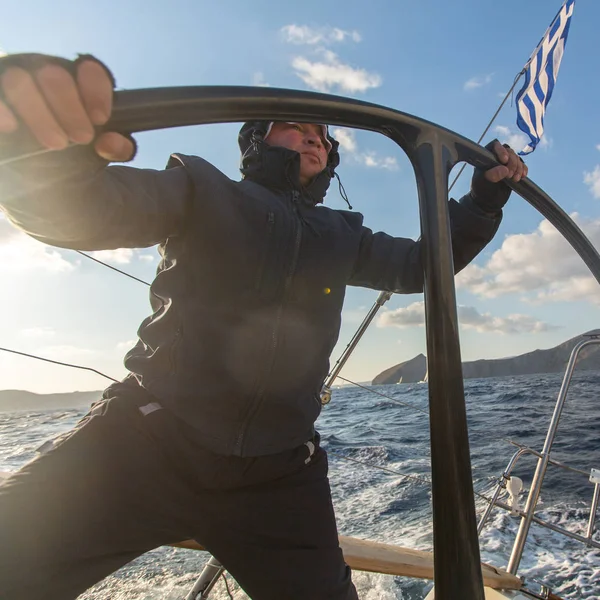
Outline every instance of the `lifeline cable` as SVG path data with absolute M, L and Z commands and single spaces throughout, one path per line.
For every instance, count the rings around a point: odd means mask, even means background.
M 124 271 L 110 265 L 90 255 L 78 250 L 76 250 L 77 253 L 85 257 L 106 267 L 126 276 L 132 279 L 150 287 L 151 284 Z
M 46 362 L 93 372 L 118 384 L 117 380 L 93 368 L 63 362 L 49 359 L 32 354 L 22 352 L 11 349 L 0 347 L 0 351 L 16 354 Z M 429 416 L 429 412 L 422 409 L 410 403 L 401 401 L 372 388 L 353 381 L 339 375 L 336 377 L 350 384 L 387 399 L 393 403 L 410 408 Z M 83 256 L 97 263 L 121 274 L 150 287 L 151 284 L 109 264 L 87 254 L 81 251 L 75 251 Z M 370 463 L 360 463 L 375 468 L 382 468 Z M 497 441 L 501 440 L 511 442 L 503 438 L 493 438 Z
M 410 403 L 405 402 L 395 399 L 390 396 L 361 384 L 357 383 L 338 375 L 337 378 L 347 382 L 358 387 L 383 397 L 389 400 L 394 403 L 402 405 L 427 415 L 429 415 L 428 411 L 426 411 Z
M 344 456 L 332 449 L 328 449 L 327 453 L 336 456 L 337 458 L 358 464 L 362 466 L 367 467 L 384 472 L 385 474 L 397 476 L 410 479 L 426 485 L 430 487 L 432 483 L 431 480 L 415 475 L 406 474 L 390 468 L 381 466 L 371 462 L 363 461 Z M 489 503 L 493 501 L 487 496 L 474 490 L 475 495 Z
M 59 365 L 93 372 L 99 375 L 116 383 L 120 382 L 119 381 L 97 370 L 90 367 L 81 366 L 59 361 L 54 360 L 42 357 L 35 355 L 22 352 L 11 349 L 0 347 L 0 351 L 2 351 L 27 357 L 46 362 Z
M 119 381 L 93 368 L 63 362 L 49 359 L 26 353 L 6 348 L 0 347 L 0 351 L 16 354 L 50 363 L 73 368 L 91 371 L 114 382 L 118 383 Z M 373 463 L 369 463 L 348 457 L 343 456 L 334 450 L 329 450 L 328 452 L 344 460 L 345 460 L 374 468 L 396 475 L 412 479 L 431 485 L 430 481 L 411 475 L 401 473 L 388 468 L 382 467 Z

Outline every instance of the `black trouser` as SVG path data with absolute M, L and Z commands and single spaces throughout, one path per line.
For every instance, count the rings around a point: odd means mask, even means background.
M 96 582 L 152 548 L 192 538 L 207 548 L 224 566 L 253 600 L 331 599 L 356 600 L 356 593 L 340 550 L 327 475 L 327 454 L 318 447 L 310 459 L 307 445 L 280 454 L 255 458 L 226 457 L 212 454 L 201 447 L 194 431 L 163 408 L 143 414 L 139 407 L 153 401 L 137 393 L 103 400 L 71 433 L 0 486 L 0 599 L 5 600 L 62 600 L 74 598 Z

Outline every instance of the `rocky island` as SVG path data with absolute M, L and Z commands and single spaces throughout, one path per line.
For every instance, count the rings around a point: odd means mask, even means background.
M 564 371 L 574 346 L 585 337 L 595 334 L 600 336 L 600 330 L 595 330 L 566 341 L 559 345 L 549 349 L 537 350 L 513 357 L 496 359 L 484 359 L 473 361 L 463 362 L 463 374 L 465 378 L 478 378 L 525 375 L 531 374 L 560 372 Z M 373 379 L 372 384 L 377 385 L 404 383 L 413 383 L 425 380 L 427 375 L 427 359 L 422 353 L 413 358 L 384 370 Z M 591 370 L 600 370 L 600 344 L 586 347 L 581 351 L 577 364 L 577 369 Z

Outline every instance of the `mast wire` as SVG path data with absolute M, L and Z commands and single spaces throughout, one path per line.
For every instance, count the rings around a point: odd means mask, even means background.
M 76 250 L 77 253 L 89 259 L 106 267 L 123 275 L 141 283 L 149 287 L 151 286 L 151 284 L 124 271 L 108 264 L 82 251 Z
M 120 381 L 113 378 L 93 368 L 59 361 L 46 358 L 42 357 L 32 354 L 22 352 L 7 348 L 0 347 L 0 351 L 4 351 L 5 352 L 23 356 L 50 363 L 58 365 L 63 366 L 89 371 L 97 374 L 116 383 Z

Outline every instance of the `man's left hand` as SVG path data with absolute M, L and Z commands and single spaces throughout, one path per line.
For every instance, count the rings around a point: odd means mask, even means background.
M 492 216 L 498 215 L 510 197 L 511 190 L 504 182 L 508 180 L 516 182 L 527 176 L 528 168 L 513 150 L 508 146 L 501 144 L 497 139 L 486 145 L 486 149 L 490 150 L 501 164 L 488 170 L 476 169 L 471 184 L 471 198 L 478 207 L 486 213 Z
M 509 145 L 503 145 L 495 139 L 487 148 L 492 151 L 501 165 L 487 170 L 484 175 L 487 180 L 493 183 L 496 183 L 506 178 L 516 182 L 527 176 L 528 169 L 524 162 L 519 157 Z

